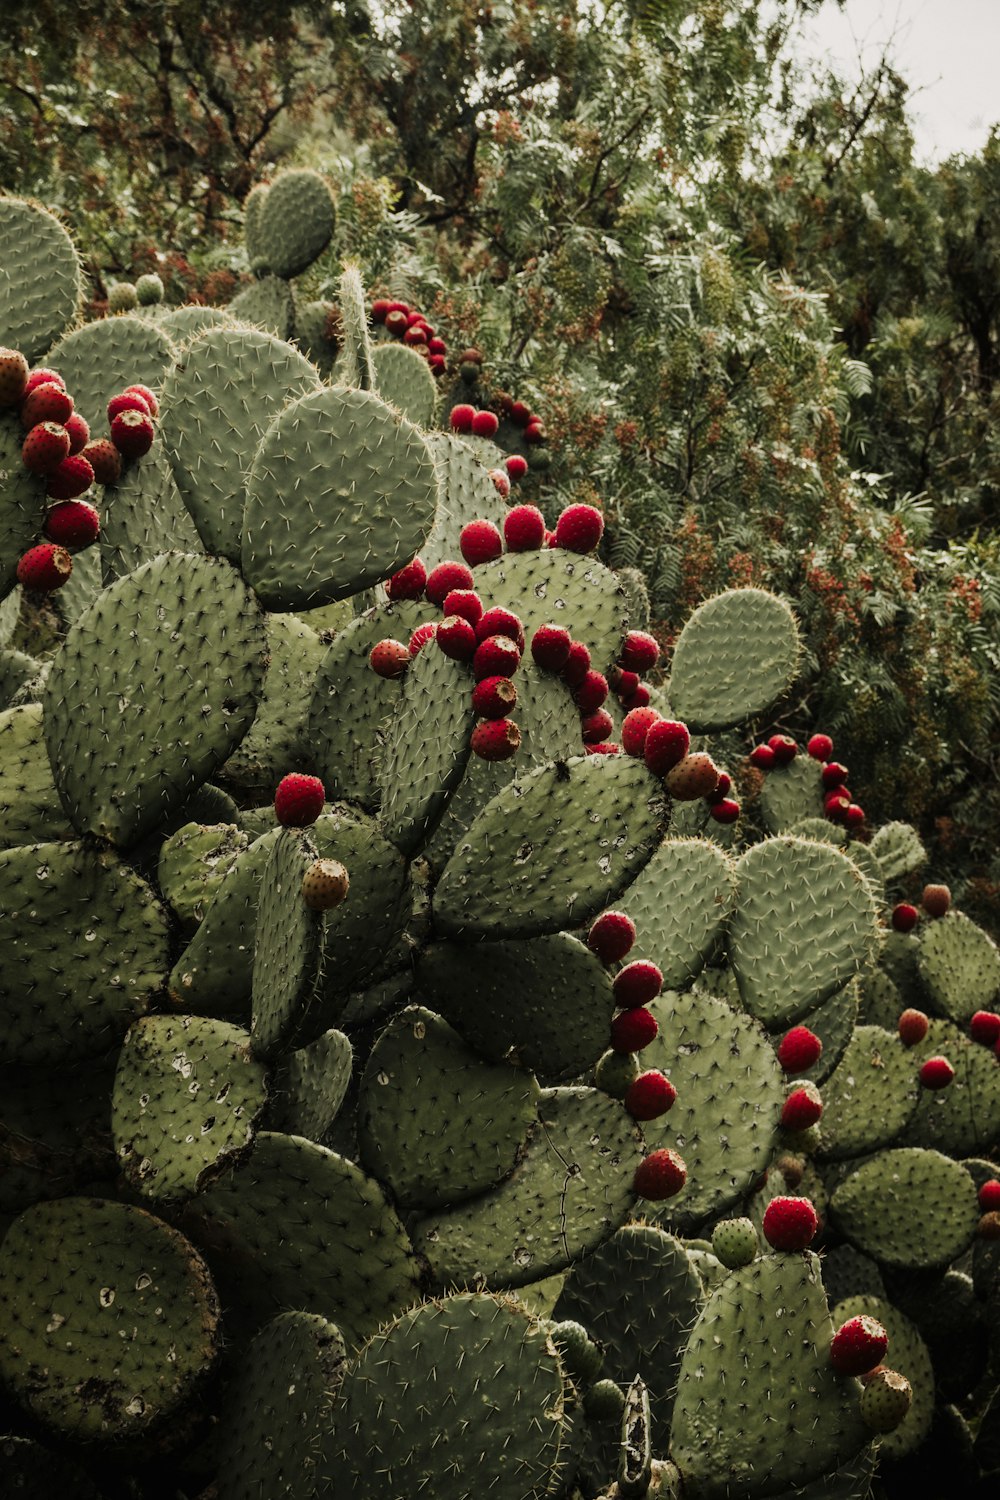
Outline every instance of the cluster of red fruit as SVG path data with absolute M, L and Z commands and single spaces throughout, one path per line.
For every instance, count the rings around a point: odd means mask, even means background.
M 490 438 L 495 436 L 499 428 L 499 418 L 493 411 L 476 408 L 468 404 L 458 404 L 452 408 L 449 418 L 451 429 L 458 433 Z M 501 411 L 516 425 L 524 428 L 524 442 L 534 445 L 545 445 L 546 435 L 540 417 L 530 412 L 528 407 L 522 402 L 517 402 L 506 396 L 500 399 Z M 526 460 L 519 455 L 514 455 L 522 474 L 527 467 Z
M 46 510 L 42 528 L 48 541 L 32 548 L 19 559 L 17 579 L 27 589 L 50 592 L 64 585 L 72 571 L 71 551 L 79 551 L 97 540 L 101 523 L 97 509 L 80 498 L 96 481 L 106 485 L 120 480 L 122 458 L 137 458 L 149 451 L 154 435 L 152 418 L 158 409 L 155 396 L 144 386 L 134 385 L 112 399 L 108 407 L 110 439 L 92 440 L 88 423 L 74 408 L 74 403 L 59 372 L 45 367 L 30 370 L 22 353 L 0 348 L 0 407 L 15 408 L 27 433 L 22 448 L 22 462 L 29 473 L 46 479 L 46 497 L 57 502 Z
M 1000 1014 L 990 1011 L 980 1010 L 975 1013 L 969 1022 L 969 1035 L 975 1043 L 992 1049 L 1000 1062 Z M 903 1044 L 908 1047 L 919 1045 L 926 1037 L 930 1023 L 927 1014 L 917 1008 L 907 1008 L 900 1015 L 898 1022 L 898 1033 Z M 955 1077 L 954 1069 L 945 1057 L 938 1056 L 926 1060 L 920 1071 L 920 1082 L 925 1088 L 938 1089 L 946 1087 Z
M 946 885 L 928 884 L 924 889 L 921 899 L 921 904 L 925 913 L 933 919 L 940 919 L 949 912 L 951 904 L 951 891 Z M 907 902 L 900 902 L 894 907 L 890 918 L 893 929 L 904 934 L 911 932 L 917 925 L 920 919 L 920 912 L 916 906 Z
M 434 329 L 425 316 L 406 302 L 383 299 L 377 299 L 372 302 L 371 317 L 374 323 L 384 326 L 388 333 L 413 349 L 426 359 L 433 374 L 441 375 L 446 367 L 447 346 L 444 340 L 437 336 Z
M 806 746 L 808 755 L 822 764 L 821 776 L 824 793 L 824 814 L 828 819 L 849 829 L 859 828 L 865 821 L 864 809 L 856 803 L 846 785 L 848 769 L 845 765 L 832 761 L 833 742 L 830 736 L 820 733 L 812 736 Z M 760 770 L 767 771 L 787 765 L 796 757 L 799 747 L 796 741 L 788 735 L 774 734 L 767 742 L 757 745 L 749 755 L 750 762 Z
M 685 723 L 664 718 L 656 709 L 646 705 L 631 709 L 625 716 L 621 730 L 622 747 L 627 754 L 643 760 L 652 773 L 662 778 L 669 793 L 678 800 L 706 799 L 713 820 L 723 824 L 735 823 L 741 812 L 740 804 L 728 795 L 732 788 L 732 781 L 728 774 L 719 770 L 709 755 L 703 752 L 690 753 L 690 735 Z
M 1000 1180 L 991 1177 L 978 1190 L 978 1201 L 982 1214 L 978 1228 L 979 1235 L 983 1238 L 993 1240 L 1000 1239 Z

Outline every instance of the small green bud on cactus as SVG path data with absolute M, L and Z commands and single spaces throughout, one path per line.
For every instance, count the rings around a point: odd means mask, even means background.
M 756 1229 L 749 1218 L 742 1217 L 720 1221 L 712 1233 L 712 1249 L 717 1259 L 728 1269 L 737 1269 L 751 1263 L 759 1252 L 759 1241 Z

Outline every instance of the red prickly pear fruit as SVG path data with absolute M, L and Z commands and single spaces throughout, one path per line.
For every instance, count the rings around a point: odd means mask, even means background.
M 524 477 L 528 470 L 528 465 L 526 459 L 517 453 L 508 457 L 505 461 L 505 467 L 512 482 L 518 481 Z
M 438 627 L 436 634 L 436 642 L 445 655 L 452 659 L 460 661 L 470 661 L 477 650 L 475 630 L 468 620 L 458 614 L 445 617 Z
M 471 433 L 475 414 L 475 408 L 467 404 L 458 404 L 452 408 L 449 417 L 450 426 L 455 431 L 461 433 Z
M 640 1197 L 650 1201 L 662 1201 L 676 1195 L 686 1183 L 687 1175 L 685 1163 L 678 1153 L 667 1148 L 662 1148 L 651 1153 L 640 1162 L 633 1179 L 633 1191 Z
M 913 1008 L 908 1008 L 900 1014 L 897 1025 L 899 1037 L 905 1046 L 911 1047 L 923 1041 L 927 1034 L 929 1027 L 929 1017 L 921 1011 Z
M 774 752 L 768 744 L 758 744 L 750 753 L 748 759 L 758 770 L 769 771 L 777 764 Z
M 474 520 L 463 527 L 460 536 L 460 549 L 465 560 L 472 568 L 499 558 L 504 552 L 503 539 L 499 530 L 493 523 L 487 520 Z
M 945 885 L 927 884 L 924 889 L 921 899 L 921 903 L 927 915 L 937 920 L 946 915 L 951 905 L 951 893 L 949 887 Z
M 668 772 L 665 778 L 665 785 L 669 793 L 678 800 L 690 801 L 711 795 L 718 783 L 719 772 L 710 756 L 702 752 L 688 755 Z
M 428 340 L 428 349 L 431 355 L 436 355 L 445 356 L 447 352 L 447 344 L 441 337 L 430 337 Z
M 545 533 L 545 520 L 540 510 L 530 505 L 517 505 L 507 512 L 503 522 L 504 539 L 509 550 L 513 552 L 522 552 L 541 548 Z
M 893 908 L 890 919 L 892 927 L 896 932 L 908 933 L 915 928 L 919 920 L 919 913 L 916 907 L 909 903 L 901 902 Z
M 584 750 L 587 755 L 618 755 L 621 751 L 620 745 L 609 741 L 594 743 L 586 742 L 584 745 Z
M 57 385 L 54 381 L 36 385 L 25 398 L 20 409 L 22 424 L 27 430 L 40 423 L 49 422 L 63 424 L 73 411 L 74 403 L 62 385 Z
M 8 408 L 19 405 L 24 398 L 29 369 L 27 361 L 19 351 L 8 348 L 0 348 L 0 407 Z
M 549 624 L 544 624 L 535 631 L 531 641 L 531 654 L 536 664 L 543 670 L 553 672 L 561 672 L 565 666 L 570 653 L 571 639 L 569 631 L 563 627 Z
M 521 739 L 520 731 L 516 723 L 507 719 L 482 720 L 473 730 L 471 738 L 471 748 L 474 754 L 487 761 L 504 761 L 514 756 L 519 748 Z
M 314 823 L 322 812 L 325 800 L 325 790 L 320 778 L 299 773 L 291 773 L 282 778 L 276 790 L 274 805 L 278 823 L 284 827 L 305 827 Z
M 387 314 L 384 321 L 384 325 L 389 333 L 401 338 L 405 334 L 407 327 L 407 314 L 398 308 L 393 308 Z
M 446 616 L 460 615 L 475 629 L 483 613 L 483 606 L 480 597 L 474 590 L 464 589 L 453 589 L 445 597 L 442 608 Z
M 848 772 L 847 767 L 839 763 L 829 762 L 823 766 L 821 773 L 821 780 L 823 788 L 829 791 L 846 783 Z
M 555 532 L 553 531 L 546 530 L 544 540 L 544 547 L 547 549 L 553 549 L 557 547 Z
M 587 945 L 605 965 L 620 961 L 626 956 L 634 944 L 637 935 L 635 924 L 625 913 L 611 911 L 604 913 L 595 920 L 588 933 Z
M 376 299 L 372 302 L 371 311 L 371 320 L 377 324 L 382 324 L 391 308 L 392 304 L 388 299 Z
M 63 424 L 70 437 L 70 456 L 80 454 L 90 440 L 90 429 L 85 419 L 79 413 L 74 411 Z
M 501 498 L 507 499 L 509 497 L 511 488 L 511 481 L 509 476 L 505 470 L 498 469 L 494 469 L 489 471 L 488 475 Z
M 614 728 L 614 723 L 609 713 L 604 708 L 600 708 L 583 718 L 581 727 L 584 744 L 590 746 L 595 746 L 609 740 Z
M 147 400 L 136 391 L 132 390 L 119 393 L 113 396 L 107 404 L 107 417 L 110 424 L 116 416 L 125 411 L 136 411 L 151 417 L 152 413 Z
M 690 734 L 685 725 L 678 721 L 659 719 L 650 727 L 645 740 L 643 753 L 646 765 L 654 775 L 665 776 L 687 756 L 690 744 Z
M 88 461 L 81 454 L 71 455 L 62 460 L 58 466 L 48 475 L 46 492 L 49 499 L 61 501 L 71 501 L 76 500 L 90 489 L 94 481 L 94 472 Z
M 437 565 L 427 577 L 425 587 L 426 596 L 431 603 L 440 608 L 448 594 L 454 589 L 471 590 L 474 586 L 473 576 L 470 569 L 463 563 L 449 560 Z
M 783 1251 L 802 1251 L 810 1245 L 819 1227 L 818 1217 L 813 1204 L 808 1198 L 788 1197 L 777 1197 L 772 1199 L 764 1213 L 762 1227 L 765 1238 L 773 1249 Z
M 942 1056 L 935 1056 L 926 1060 L 919 1071 L 918 1078 L 922 1087 L 935 1091 L 945 1088 L 951 1083 L 955 1076 L 954 1069 L 948 1060 Z
M 978 1202 L 981 1209 L 985 1212 L 994 1212 L 1000 1209 L 1000 1180 L 994 1179 L 988 1179 L 978 1190 Z
M 69 435 L 61 424 L 53 422 L 40 422 L 28 432 L 22 447 L 22 463 L 30 473 L 40 476 L 51 474 L 69 455 L 70 440 Z
M 444 352 L 431 354 L 428 363 L 432 373 L 436 376 L 442 374 L 446 368 L 446 358 Z
M 48 543 L 34 546 L 19 559 L 16 571 L 17 580 L 27 589 L 39 592 L 51 592 L 63 586 L 72 572 L 72 560 L 68 551 L 64 547 Z
M 473 672 L 476 681 L 481 681 L 489 677 L 497 676 L 512 677 L 520 661 L 521 654 L 516 643 L 507 636 L 493 635 L 481 641 L 475 650 L 472 659 Z
M 373 648 L 369 657 L 370 666 L 376 674 L 385 679 L 392 679 L 400 677 L 405 673 L 411 658 L 409 649 L 405 643 L 392 639 L 386 639 L 377 643 Z
M 738 821 L 741 811 L 741 804 L 734 799 L 723 798 L 719 801 L 714 802 L 710 808 L 710 815 L 713 820 L 723 825 L 729 825 Z
M 659 647 L 654 637 L 647 633 L 639 631 L 631 631 L 626 636 L 619 658 L 619 664 L 622 668 L 639 674 L 654 667 L 659 659 Z
M 426 317 L 415 308 L 408 311 L 406 315 L 407 325 L 409 327 L 417 326 L 426 324 Z
M 322 859 L 314 862 L 305 872 L 302 882 L 302 898 L 306 906 L 312 910 L 325 911 L 333 909 L 340 905 L 347 896 L 350 882 L 348 872 L 343 864 L 334 859 Z
M 508 415 L 513 424 L 520 427 L 525 427 L 528 423 L 531 417 L 531 412 L 529 407 L 524 403 L 520 401 L 516 401 L 511 403 Z
M 838 788 L 828 794 L 824 800 L 824 814 L 830 821 L 842 822 L 844 813 L 850 804 L 850 794 L 845 792 L 845 789 Z
M 823 1044 L 820 1038 L 808 1028 L 800 1025 L 790 1029 L 781 1040 L 776 1053 L 780 1065 L 786 1073 L 795 1074 L 806 1071 L 818 1061 L 823 1051 Z
M 126 410 L 118 413 L 111 424 L 111 439 L 124 458 L 139 458 L 148 453 L 153 444 L 155 433 L 151 417 L 137 410 Z
M 842 816 L 845 826 L 849 829 L 855 829 L 861 827 L 865 821 L 865 814 L 863 808 L 859 805 L 855 803 L 850 803 L 843 811 Z
M 100 530 L 100 519 L 98 511 L 85 501 L 74 499 L 57 504 L 47 510 L 44 522 L 44 533 L 51 542 L 68 549 L 77 550 L 90 546 L 97 538 Z
M 498 418 L 493 412 L 485 410 L 475 411 L 472 422 L 472 433 L 478 437 L 491 438 L 495 436 L 498 430 L 499 424 Z
M 622 745 L 626 753 L 636 758 L 643 758 L 645 742 L 649 731 L 660 717 L 658 711 L 650 707 L 639 707 L 631 710 L 626 714 L 622 724 L 621 735 Z
M 871 1371 L 882 1362 L 888 1347 L 888 1336 L 884 1326 L 873 1317 L 866 1315 L 860 1315 L 852 1318 L 841 1325 L 834 1335 L 830 1348 L 830 1364 L 836 1373 L 847 1376 L 858 1376 Z
M 82 455 L 91 465 L 96 481 L 103 485 L 114 485 L 120 480 L 122 469 L 120 452 L 108 438 L 89 442 L 82 451 Z
M 607 699 L 609 690 L 606 678 L 600 673 L 590 669 L 580 684 L 573 689 L 574 701 L 582 714 L 589 714 L 600 708 Z
M 641 1050 L 655 1038 L 659 1029 L 656 1019 L 648 1009 L 638 1007 L 634 1009 L 624 1010 L 612 1018 L 610 1033 L 610 1046 L 613 1051 L 620 1053 L 636 1052 Z
M 506 636 L 517 645 L 519 653 L 523 653 L 525 642 L 523 625 L 519 617 L 511 611 L 499 606 L 494 606 L 484 612 L 476 627 L 478 640 L 482 641 L 491 636 Z
M 645 684 L 640 682 L 631 695 L 620 697 L 621 705 L 627 712 L 637 708 L 649 706 L 651 697 L 650 690 Z
M 728 773 L 724 772 L 720 772 L 716 786 L 709 799 L 713 805 L 720 803 L 727 797 L 732 787 L 732 780 Z
M 807 754 L 812 758 L 822 762 L 828 762 L 833 752 L 833 741 L 829 735 L 818 733 L 810 737 L 807 743 Z
M 1000 1015 L 995 1013 L 981 1010 L 976 1012 L 971 1019 L 969 1026 L 970 1035 L 976 1043 L 994 1048 L 1000 1040 Z
M 524 432 L 524 439 L 527 444 L 542 446 L 546 440 L 546 435 L 544 427 L 540 420 L 534 419 L 526 425 Z
M 615 977 L 612 987 L 616 1006 L 622 1009 L 632 1009 L 645 1006 L 660 994 L 663 981 L 662 971 L 652 962 L 644 960 L 635 960 L 621 969 Z
M 481 350 L 475 347 L 469 347 L 462 352 L 460 357 L 462 363 L 472 363 L 480 365 L 483 363 L 484 356 Z
M 646 1121 L 656 1119 L 669 1111 L 677 1097 L 677 1091 L 665 1075 L 657 1070 L 649 1070 L 638 1075 L 627 1087 L 623 1101 L 626 1110 L 637 1121 Z
M 619 668 L 614 668 L 615 677 L 613 683 L 609 672 L 609 682 L 621 703 L 633 697 L 640 687 L 640 680 L 637 673 Z
M 571 641 L 565 665 L 562 670 L 562 677 L 568 686 L 575 688 L 582 684 L 589 672 L 591 659 L 589 650 L 583 642 Z
M 62 376 L 55 370 L 45 367 L 40 367 L 30 371 L 25 382 L 24 394 L 25 398 L 40 385 L 51 383 L 65 389 L 65 382 Z
M 780 1123 L 784 1129 L 794 1132 L 807 1130 L 821 1118 L 823 1111 L 823 1106 L 818 1090 L 812 1085 L 805 1085 L 795 1088 L 786 1098 L 783 1108 Z
M 491 720 L 507 718 L 517 704 L 517 692 L 515 684 L 509 678 L 502 676 L 492 676 L 483 679 L 476 683 L 472 696 L 473 711 L 478 717 Z
M 387 314 L 388 315 L 394 312 L 399 312 L 403 314 L 404 319 L 408 318 L 411 312 L 410 304 L 404 301 L 396 300 L 390 302 Z
M 424 326 L 420 324 L 416 324 L 407 328 L 403 336 L 404 343 L 411 347 L 419 345 L 427 346 L 427 334 Z
M 155 393 L 145 384 L 134 383 L 125 388 L 124 394 L 137 394 L 146 402 L 150 414 L 155 420 L 159 414 L 159 404 Z
M 417 627 L 411 635 L 408 645 L 408 650 L 411 657 L 415 657 L 428 642 L 434 638 L 438 627 L 436 623 L 426 623 Z
M 595 507 L 584 504 L 575 504 L 564 509 L 557 521 L 555 532 L 557 547 L 584 554 L 594 551 L 600 542 L 604 528 L 604 517 Z
M 418 600 L 423 597 L 427 579 L 426 567 L 420 558 L 416 558 L 393 574 L 386 583 L 386 589 L 389 599 L 393 601 L 408 600 Z
M 777 765 L 784 765 L 789 763 L 796 757 L 798 750 L 797 742 L 789 736 L 777 734 L 770 737 L 767 743 L 774 754 Z

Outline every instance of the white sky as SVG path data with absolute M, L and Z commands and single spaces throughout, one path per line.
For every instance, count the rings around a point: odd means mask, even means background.
M 857 76 L 859 54 L 868 67 L 878 62 L 885 44 L 894 37 L 889 58 L 915 91 L 909 104 L 919 157 L 933 163 L 957 152 L 979 152 L 985 143 L 991 125 L 1000 121 L 1000 0 L 848 0 L 843 13 L 829 0 L 824 8 L 805 28 L 801 56 L 827 59 L 852 79 Z

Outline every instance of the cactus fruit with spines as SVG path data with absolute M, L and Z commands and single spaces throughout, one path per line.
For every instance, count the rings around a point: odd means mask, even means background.
M 929 1403 L 927 1366 L 890 1299 L 904 1273 L 940 1276 L 974 1246 L 979 1285 L 998 1295 L 971 1156 L 1000 1143 L 1000 1092 L 985 1084 L 994 1056 L 967 1033 L 973 1012 L 994 1009 L 996 963 L 987 939 L 955 910 L 891 934 L 889 914 L 915 859 L 905 835 L 818 837 L 824 787 L 812 750 L 767 774 L 802 779 L 759 834 L 672 794 L 665 778 L 689 756 L 734 769 L 742 749 L 730 730 L 773 709 L 801 669 L 793 612 L 762 590 L 731 590 L 693 612 L 653 690 L 638 679 L 657 670 L 640 587 L 599 560 L 593 516 L 572 515 L 557 546 L 511 547 L 490 436 L 426 430 L 434 412 L 419 342 L 371 341 L 364 289 L 348 274 L 339 299 L 343 342 L 335 382 L 281 338 L 226 317 L 171 322 L 151 304 L 66 335 L 72 311 L 38 305 L 39 344 L 0 332 L 26 359 L 87 369 L 83 415 L 97 426 L 109 398 L 140 381 L 159 403 L 154 450 L 105 490 L 107 516 L 50 642 L 16 636 L 15 564 L 39 532 L 45 480 L 22 467 L 16 410 L 0 412 L 12 461 L 0 491 L 0 637 L 19 704 L 0 707 L 0 1039 L 1 1380 L 12 1442 L 37 1444 L 144 1500 L 162 1491 L 381 1500 L 420 1490 L 444 1500 L 569 1500 L 577 1494 L 755 1500 L 865 1467 L 874 1442 L 916 1445 Z M 328 214 L 311 174 L 284 174 L 247 203 L 250 261 L 285 286 L 320 249 Z M 834 1327 L 862 1313 L 883 1322 L 914 1403 L 891 1434 L 885 1407 L 828 1363 Z M 479 627 L 472 594 L 514 656 L 491 718 L 470 661 L 446 654 L 430 629 L 446 617 Z M 813 1237 L 886 1275 L 836 1294 L 885 1300 L 831 1316 Z M 621 719 L 652 691 L 651 724 L 680 724 L 688 741 L 670 766 L 651 766 Z M 788 1091 L 821 1086 L 823 1115 L 790 1164 L 782 1120 Z M 475 726 L 511 719 L 521 734 L 516 756 L 493 762 L 470 752 Z M 622 752 L 587 754 L 585 716 L 607 712 Z M 452 608 L 425 595 L 428 574 L 465 557 Z M 916 1083 L 920 1067 L 947 1053 L 955 1079 L 933 1099 Z M 895 1023 L 917 999 L 932 1017 L 924 1040 L 905 1047 Z M 301 827 L 274 796 L 290 779 L 316 794 Z M 823 1044 L 793 1069 L 783 1039 L 797 1026 Z M 373 650 L 397 641 L 399 674 L 372 670 Z M 421 583 L 395 599 L 385 584 L 410 567 Z

